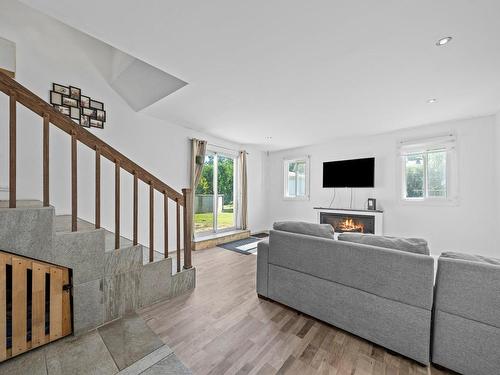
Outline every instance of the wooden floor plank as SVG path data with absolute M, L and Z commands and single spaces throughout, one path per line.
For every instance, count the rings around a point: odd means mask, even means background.
M 424 374 L 449 375 L 430 367 L 423 367 L 410 360 L 389 352 L 374 344 L 276 303 L 258 298 L 255 291 L 256 256 L 240 254 L 218 248 L 193 252 L 193 262 L 197 269 L 197 287 L 193 292 L 143 309 L 141 314 L 150 326 L 191 370 L 197 375 L 214 374 L 262 375 L 281 374 L 335 375 Z

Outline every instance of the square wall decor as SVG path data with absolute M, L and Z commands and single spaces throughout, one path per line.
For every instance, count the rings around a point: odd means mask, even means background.
M 100 102 L 82 94 L 81 89 L 73 86 L 65 86 L 54 82 L 50 94 L 50 102 L 58 112 L 69 117 L 75 122 L 84 127 L 91 127 L 103 129 L 106 121 L 106 112 L 104 109 L 104 103 Z

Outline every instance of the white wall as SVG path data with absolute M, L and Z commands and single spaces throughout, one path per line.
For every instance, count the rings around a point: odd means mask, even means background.
M 211 143 L 239 150 L 241 145 L 234 144 L 135 112 L 114 92 L 107 82 L 110 73 L 109 62 L 113 55 L 111 47 L 73 29 L 13 0 L 3 0 L 0 4 L 0 36 L 17 43 L 17 81 L 47 101 L 52 82 L 80 87 L 83 94 L 105 103 L 107 121 L 104 130 L 93 129 L 92 132 L 177 190 L 189 186 L 190 137 L 205 139 Z M 42 199 L 41 119 L 24 108 L 18 108 L 18 199 Z M 70 210 L 70 137 L 52 126 L 50 137 L 50 199 L 58 214 L 68 214 Z M 80 144 L 78 152 L 78 215 L 93 222 L 94 212 L 94 153 Z M 264 217 L 261 203 L 262 179 L 259 173 L 262 161 L 261 152 L 250 148 L 248 158 L 250 203 L 249 214 L 250 230 L 263 230 Z M 112 163 L 102 160 L 102 226 L 114 230 L 114 176 Z M 8 127 L 7 96 L 0 94 L 0 186 L 7 186 Z M 132 224 L 132 176 L 122 171 L 121 184 L 121 206 L 122 234 L 130 237 Z M 139 223 L 139 241 L 148 244 L 148 187 L 141 183 L 139 209 L 141 217 Z M 156 249 L 163 249 L 163 201 L 157 192 L 155 209 L 156 219 Z M 170 233 L 174 233 L 175 206 L 171 201 L 170 210 L 171 224 Z M 170 247 L 174 248 L 175 236 L 171 234 Z
M 429 241 L 432 253 L 438 254 L 444 251 L 460 251 L 500 257 L 500 250 L 497 246 L 498 219 L 497 210 L 497 193 L 495 172 L 497 168 L 495 146 L 500 144 L 495 142 L 496 128 L 500 125 L 494 116 L 435 124 L 389 134 L 344 140 L 280 152 L 272 153 L 269 159 L 268 185 L 270 190 L 268 225 L 277 220 L 292 219 L 316 221 L 317 217 L 313 207 L 318 206 L 328 207 L 332 198 L 333 189 L 322 189 L 322 162 L 327 161 L 372 156 L 376 156 L 376 189 L 354 189 L 354 208 L 364 208 L 368 197 L 376 197 L 378 208 L 384 209 L 384 232 L 389 235 L 412 236 L 423 237 Z M 459 186 L 460 203 L 455 206 L 408 205 L 399 199 L 398 159 L 396 145 L 401 139 L 416 138 L 441 134 L 449 131 L 457 133 L 458 140 Z M 282 158 L 304 155 L 311 155 L 311 199 L 307 201 L 283 201 Z M 349 207 L 350 196 L 348 189 L 337 189 L 337 196 L 334 207 Z
M 269 229 L 267 214 L 268 208 L 267 204 L 269 192 L 269 188 L 267 185 L 267 180 L 265 172 L 267 169 L 267 158 L 266 153 L 259 151 L 258 149 L 246 146 L 246 149 L 249 150 L 248 160 L 248 175 L 247 173 L 249 187 L 248 188 L 248 206 L 249 226 L 254 234 Z
M 495 170 L 496 183 L 495 185 L 497 194 L 500 191 L 500 112 L 498 112 L 495 117 L 496 123 L 495 122 L 494 143 L 494 147 L 495 153 L 494 155 L 496 167 Z M 496 201 L 496 205 L 495 209 L 497 213 L 497 217 L 496 222 L 500 224 L 500 196 Z
M 4 69 L 11 72 L 15 72 L 16 68 L 16 58 L 15 60 L 16 52 L 16 47 L 14 42 L 1 38 L 0 39 L 0 68 Z

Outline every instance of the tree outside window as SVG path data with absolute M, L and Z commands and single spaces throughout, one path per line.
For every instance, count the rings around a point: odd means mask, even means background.
M 217 166 L 218 164 L 218 194 L 224 195 L 224 206 L 232 206 L 234 203 L 234 160 L 230 158 L 220 157 L 219 156 Z M 196 194 L 213 194 L 214 190 L 213 185 L 213 181 L 214 155 L 207 155 L 202 171 L 199 183 L 196 189 Z
M 433 150 L 422 152 L 409 154 L 404 156 L 404 163 L 405 199 L 446 198 L 447 196 L 447 150 Z

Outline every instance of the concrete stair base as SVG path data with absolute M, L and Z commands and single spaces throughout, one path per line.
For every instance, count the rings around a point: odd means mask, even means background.
M 0 200 L 0 250 L 67 267 L 73 271 L 73 310 L 74 334 L 78 336 L 137 309 L 159 301 L 169 299 L 193 289 L 195 285 L 195 268 L 173 274 L 172 258 L 165 258 L 161 253 L 155 254 L 155 261 L 151 263 L 144 260 L 144 249 L 142 245 L 133 246 L 131 241 L 122 237 L 119 249 L 113 250 L 114 234 L 104 229 L 95 229 L 92 224 L 78 219 L 78 231 L 74 232 L 69 231 L 70 218 L 66 216 L 55 216 L 54 207 L 42 207 L 41 202 L 35 201 L 18 201 L 18 208 L 12 209 L 7 208 L 7 202 Z

